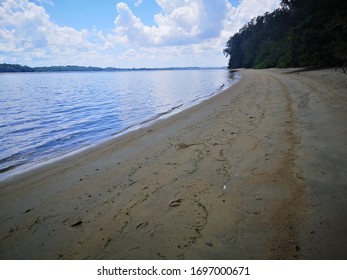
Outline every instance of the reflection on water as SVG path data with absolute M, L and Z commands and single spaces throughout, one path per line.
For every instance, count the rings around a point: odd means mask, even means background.
M 7 174 L 11 170 L 21 166 L 29 166 L 79 149 L 99 142 L 126 131 L 133 127 L 169 114 L 175 113 L 188 107 L 224 89 L 239 78 L 238 74 L 221 69 L 211 70 L 149 71 L 67 73 L 35 73 L 15 75 L 0 75 L 0 178 Z

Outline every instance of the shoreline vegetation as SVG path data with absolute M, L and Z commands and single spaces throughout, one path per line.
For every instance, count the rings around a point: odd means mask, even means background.
M 271 69 L 267 70 L 240 70 L 241 81 L 220 94 L 178 114 L 78 154 L 44 166 L 0 183 L 0 211 L 2 224 L 0 228 L 0 259 L 346 259 L 347 245 L 346 202 L 347 131 L 345 124 L 347 117 L 346 76 L 332 69 L 292 73 L 288 70 Z
M 260 69 L 277 67 L 281 68 L 296 67 L 341 67 L 345 74 L 347 65 L 347 28 L 346 24 L 347 20 L 347 2 L 342 0 L 318 0 L 314 1 L 298 0 L 282 0 L 280 7 L 271 13 L 266 13 L 253 19 L 228 40 L 224 53 L 229 59 L 229 68 L 256 68 Z
M 100 67 L 68 65 L 66 66 L 57 66 L 35 67 L 24 66 L 17 64 L 10 64 L 4 63 L 0 65 L 0 73 L 39 73 L 62 72 L 113 72 L 136 71 L 154 71 L 177 70 L 206 70 L 221 69 L 225 69 L 228 67 L 174 67 L 152 68 L 126 68 L 106 67 L 104 68 Z

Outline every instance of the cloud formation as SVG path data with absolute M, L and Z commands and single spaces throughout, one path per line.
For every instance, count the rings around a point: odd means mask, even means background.
M 143 0 L 138 0 L 135 2 L 135 6 L 138 7 L 143 3 Z
M 146 26 L 133 12 L 126 3 L 120 2 L 116 5 L 118 13 L 115 22 L 114 35 L 111 40 L 116 44 L 125 44 L 136 50 L 131 52 L 134 61 L 136 57 L 142 60 L 147 57 L 152 57 L 153 49 L 157 49 L 157 56 L 163 60 L 168 61 L 171 52 L 171 58 L 176 57 L 182 64 L 186 63 L 209 66 L 226 64 L 221 50 L 224 48 L 226 41 L 251 19 L 268 11 L 272 11 L 279 6 L 280 0 L 241 0 L 239 7 L 233 7 L 228 0 L 157 0 L 156 2 L 161 9 L 160 13 L 154 15 L 155 26 Z
M 142 23 L 141 19 L 134 15 L 134 14 L 125 2 L 121 2 L 116 5 L 118 14 L 115 21 L 116 29 L 115 27 L 116 38 L 121 42 L 131 44 L 138 44 L 148 46 L 162 46 L 179 45 L 199 43 L 205 40 L 223 36 L 224 38 L 229 37 L 235 33 L 247 22 L 254 17 L 268 11 L 275 9 L 279 4 L 280 0 L 243 0 L 237 8 L 233 7 L 228 0 L 156 0 L 162 11 L 158 14 L 154 15 L 156 26 L 147 26 Z
M 78 31 L 71 27 L 63 26 L 59 26 L 51 22 L 49 16 L 43 7 L 35 4 L 26 0 L 5 0 L 0 7 L 0 55 L 3 53 L 11 53 L 12 57 L 17 57 L 24 61 L 30 61 L 36 58 L 48 59 L 55 57 L 77 56 L 81 53 L 95 50 L 96 44 L 91 42 L 93 36 L 100 35 L 86 29 Z
M 280 0 L 241 0 L 239 7 L 233 7 L 228 0 L 155 0 L 161 11 L 153 16 L 155 25 L 148 26 L 123 2 L 118 2 L 115 7 L 114 31 L 105 34 L 96 28 L 79 30 L 66 26 L 60 26 L 52 22 L 44 8 L 39 4 L 44 2 L 54 5 L 52 0 L 3 0 L 0 5 L 0 62 L 36 64 L 70 64 L 129 67 L 182 66 L 218 66 L 226 64 L 222 51 L 227 40 L 247 22 L 252 18 L 278 7 Z M 135 6 L 141 5 L 142 1 L 134 1 Z M 139 64 L 140 59 L 143 64 Z
M 156 26 L 147 26 L 143 24 L 139 18 L 135 16 L 126 3 L 122 2 L 117 4 L 118 15 L 115 21 L 115 33 L 122 42 L 132 43 L 136 43 L 148 46 L 167 46 L 197 43 L 209 38 L 218 37 L 223 29 L 224 21 L 231 6 L 227 0 L 217 0 L 213 1 L 207 0 L 156 0 L 162 11 L 158 14 L 154 15 Z

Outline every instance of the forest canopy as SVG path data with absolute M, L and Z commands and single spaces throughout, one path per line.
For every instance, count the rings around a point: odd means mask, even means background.
M 302 67 L 313 66 L 320 67 L 339 66 L 346 67 L 347 63 L 347 0 L 282 0 L 280 7 L 271 13 L 266 13 L 253 19 L 244 26 L 234 35 L 229 39 L 224 50 L 224 54 L 229 58 L 228 68 L 258 68 L 281 67 Z

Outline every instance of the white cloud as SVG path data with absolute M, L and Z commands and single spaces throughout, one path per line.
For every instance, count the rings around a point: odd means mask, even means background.
M 228 0 L 156 0 L 157 3 L 161 9 L 160 13 L 154 15 L 156 26 L 146 26 L 132 11 L 127 4 L 121 2 L 117 4 L 117 8 L 118 14 L 115 21 L 115 33 L 110 39 L 117 43 L 128 45 L 131 49 L 130 56 L 123 55 L 119 58 L 123 59 L 126 57 L 133 62 L 138 61 L 149 63 L 151 58 L 171 66 L 183 65 L 187 66 L 192 65 L 211 66 L 226 65 L 227 62 L 222 53 L 222 50 L 225 46 L 226 41 L 242 27 L 246 23 L 254 17 L 273 10 L 279 6 L 280 0 L 243 0 L 238 7 L 233 7 Z
M 32 1 L 40 5 L 45 4 L 47 4 L 51 6 L 54 6 L 54 4 L 53 0 L 34 0 Z
M 134 15 L 130 9 L 125 3 L 121 2 L 116 5 L 118 13 L 115 22 L 114 22 L 116 26 L 115 31 L 116 35 L 115 38 L 117 42 L 123 43 L 127 43 L 140 42 L 148 44 L 154 38 L 155 34 L 151 34 L 156 31 L 156 30 L 144 25 L 139 18 Z
M 122 54 L 120 56 L 121 59 L 125 59 L 125 60 L 137 58 L 135 59 L 139 58 L 137 57 L 138 53 L 135 49 L 129 49 L 127 50 Z
M 139 0 L 135 2 L 135 6 L 138 7 L 143 3 L 143 0 Z
M 13 53 L 15 59 L 22 57 L 40 58 L 56 56 L 60 56 L 65 57 L 74 55 L 78 52 L 83 51 L 90 51 L 96 46 L 90 42 L 90 38 L 94 35 L 86 29 L 78 31 L 70 27 L 62 27 L 55 24 L 50 21 L 49 17 L 44 8 L 26 0 L 5 0 L 0 7 L 0 51 Z
M 237 8 L 230 8 L 224 22 L 224 26 L 223 30 L 221 34 L 223 38 L 228 38 L 234 34 L 239 31 L 239 29 L 243 27 L 243 25 L 255 17 L 263 14 L 268 11 L 272 11 L 277 8 L 278 8 L 281 1 L 279 0 L 242 0 Z
M 79 31 L 69 26 L 60 26 L 52 22 L 41 3 L 54 3 L 50 0 L 35 0 L 36 4 L 27 0 L 2 0 L 0 6 L 0 61 L 11 63 L 21 63 L 26 62 L 30 65 L 41 60 L 41 65 L 64 64 L 71 64 L 126 67 L 205 66 L 225 66 L 227 62 L 222 53 L 226 41 L 246 23 L 252 18 L 278 7 L 280 0 L 241 0 L 239 7 L 234 7 L 226 0 L 156 0 L 161 12 L 153 16 L 155 25 L 151 26 L 145 25 L 140 18 L 136 16 L 126 3 L 120 2 L 115 6 L 115 27 L 112 33 L 104 33 L 94 27 L 91 31 L 86 29 Z M 141 5 L 142 0 L 134 1 L 135 5 Z
M 154 15 L 156 26 L 147 26 L 143 24 L 140 18 L 136 17 L 126 3 L 122 2 L 117 4 L 118 15 L 115 21 L 115 37 L 119 42 L 149 46 L 155 46 L 186 45 L 200 43 L 212 38 L 217 38 L 221 36 L 224 38 L 229 37 L 239 30 L 244 24 L 254 17 L 268 11 L 270 11 L 278 7 L 280 0 L 243 0 L 237 8 L 233 7 L 227 0 L 156 0 L 162 11 L 158 14 Z
M 147 26 L 143 24 L 140 18 L 136 17 L 126 3 L 122 2 L 117 4 L 118 15 L 115 21 L 116 29 L 115 27 L 116 38 L 121 39 L 129 43 L 137 43 L 140 45 L 156 46 L 169 45 L 178 45 L 196 43 L 206 39 L 219 36 L 224 24 L 224 20 L 227 15 L 228 9 L 231 6 L 227 0 L 217 0 L 213 1 L 207 0 L 156 0 L 162 11 L 158 14 L 154 15 L 156 26 Z

